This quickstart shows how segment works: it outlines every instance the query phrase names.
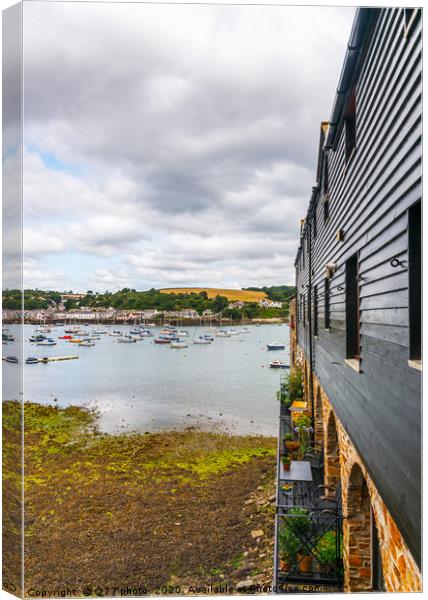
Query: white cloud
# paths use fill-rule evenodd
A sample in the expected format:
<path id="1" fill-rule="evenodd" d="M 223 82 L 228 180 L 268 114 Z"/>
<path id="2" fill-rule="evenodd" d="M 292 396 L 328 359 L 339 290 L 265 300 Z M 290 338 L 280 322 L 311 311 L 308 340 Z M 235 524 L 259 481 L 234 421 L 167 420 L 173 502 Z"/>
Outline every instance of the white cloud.
<path id="1" fill-rule="evenodd" d="M 314 181 L 320 121 L 328 118 L 352 20 L 354 9 L 299 7 L 181 5 L 29 3 L 25 4 L 25 173 L 24 184 L 26 247 L 47 268 L 49 256 L 73 253 L 90 258 L 94 284 L 76 267 L 58 276 L 56 287 L 69 288 L 71 279 L 83 288 L 101 286 L 146 288 L 155 285 L 239 285 L 292 282 L 299 218 L 304 214 Z M 42 269 L 34 271 L 34 282 L 40 281 Z"/>

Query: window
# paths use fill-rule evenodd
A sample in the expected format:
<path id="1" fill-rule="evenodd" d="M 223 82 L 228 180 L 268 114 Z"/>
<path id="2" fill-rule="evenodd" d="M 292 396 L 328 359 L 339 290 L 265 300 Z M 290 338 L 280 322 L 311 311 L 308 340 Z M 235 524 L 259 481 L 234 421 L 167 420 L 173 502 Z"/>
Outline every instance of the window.
<path id="1" fill-rule="evenodd" d="M 324 311 L 325 309 L 324 318 L 324 325 L 325 329 L 329 329 L 330 327 L 330 281 L 327 277 L 324 280 Z"/>
<path id="2" fill-rule="evenodd" d="M 358 272 L 358 257 L 356 253 L 346 261 L 346 323 L 346 358 L 351 359 L 360 359 L 359 320 L 359 295 Z"/>
<path id="3" fill-rule="evenodd" d="M 316 284 L 314 287 L 313 308 L 313 334 L 314 336 L 318 336 L 318 287 Z"/>
<path id="4" fill-rule="evenodd" d="M 328 155 L 324 154 L 323 184 L 323 190 L 324 194 L 327 194 L 329 189 L 328 172 Z"/>
<path id="5" fill-rule="evenodd" d="M 303 294 L 302 296 L 302 306 L 303 314 L 302 312 L 303 327 L 307 326 L 306 325 L 306 320 L 305 299 Z"/>
<path id="6" fill-rule="evenodd" d="M 305 267 L 305 249 L 304 240 L 302 246 L 303 262 L 303 270 Z"/>
<path id="7" fill-rule="evenodd" d="M 345 117 L 345 161 L 347 165 L 352 156 L 356 147 L 356 111 L 355 90 L 351 97 L 347 110 Z"/>
<path id="8" fill-rule="evenodd" d="M 317 234 L 317 206 L 315 203 L 313 214 L 313 233 L 314 239 L 316 238 Z"/>
<path id="9" fill-rule="evenodd" d="M 409 334 L 410 360 L 421 360 L 421 202 L 419 201 L 411 207 L 408 212 L 408 262 L 409 292 Z"/>
<path id="10" fill-rule="evenodd" d="M 324 223 L 326 223 L 328 221 L 329 217 L 329 199 L 327 195 L 324 199 L 323 210 L 324 219 Z"/>

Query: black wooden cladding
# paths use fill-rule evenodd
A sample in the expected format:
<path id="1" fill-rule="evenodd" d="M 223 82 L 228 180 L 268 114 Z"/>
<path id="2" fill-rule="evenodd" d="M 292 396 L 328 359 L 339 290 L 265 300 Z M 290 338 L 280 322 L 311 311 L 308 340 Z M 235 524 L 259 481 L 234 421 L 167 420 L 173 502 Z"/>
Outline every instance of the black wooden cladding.
<path id="1" fill-rule="evenodd" d="M 406 30 L 405 9 L 383 9 L 378 11 L 374 29 L 366 36 L 363 63 L 359 65 L 358 78 L 350 83 L 355 95 L 355 131 L 348 129 L 348 141 L 345 122 L 338 131 L 335 150 L 320 152 L 318 194 L 308 213 L 296 262 L 296 281 L 299 304 L 298 340 L 309 360 L 311 328 L 303 326 L 316 309 L 317 338 L 313 340 L 313 367 L 332 403 L 417 562 L 421 554 L 421 376 L 408 360 L 420 358 L 421 296 L 420 278 L 421 122 L 421 19 L 419 15 L 412 22 L 411 31 Z M 347 341 L 347 310 L 349 339 L 350 283 L 346 275 L 346 262 L 354 256 L 358 276 L 355 287 L 358 305 L 352 308 L 356 317 L 352 353 Z M 344 362 L 347 356 L 360 356 L 360 373 Z M 315 288 L 317 295 L 310 312 L 305 309 Z M 303 253 L 308 253 L 308 246 L 310 250 L 312 274 Z M 326 265 L 335 265 L 331 278 L 327 276 Z M 316 219 L 316 230 L 309 225 Z M 349 152 L 351 142 L 355 147 Z"/>

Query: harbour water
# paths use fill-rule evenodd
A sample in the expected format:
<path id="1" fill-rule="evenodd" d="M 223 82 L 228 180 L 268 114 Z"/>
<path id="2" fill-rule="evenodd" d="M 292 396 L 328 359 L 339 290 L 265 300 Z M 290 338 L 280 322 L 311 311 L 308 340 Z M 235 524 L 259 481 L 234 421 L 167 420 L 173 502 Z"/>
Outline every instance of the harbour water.
<path id="1" fill-rule="evenodd" d="M 193 426 L 241 434 L 277 435 L 278 405 L 276 397 L 281 369 L 269 369 L 269 362 L 277 358 L 289 363 L 288 348 L 289 327 L 284 325 L 248 325 L 249 332 L 226 338 L 216 337 L 210 345 L 192 345 L 192 339 L 206 332 L 206 328 L 189 327 L 188 348 L 178 349 L 153 343 L 154 338 L 145 338 L 132 344 L 118 343 L 118 338 L 102 334 L 94 347 L 82 347 L 57 338 L 65 333 L 63 327 L 54 327 L 50 335 L 58 344 L 51 347 L 41 347 L 28 341 L 36 328 L 30 325 L 24 326 L 23 358 L 78 355 L 78 360 L 24 365 L 24 399 L 35 402 L 63 406 L 71 404 L 96 408 L 99 413 L 99 428 L 105 432 L 156 431 Z M 19 373 L 19 365 L 3 362 L 3 400 L 16 397 L 13 381 Z M 3 356 L 19 355 L 18 326 L 9 326 L 9 331 L 16 336 L 16 341 L 3 346 Z M 267 351 L 266 344 L 276 341 L 285 343 L 285 350 Z M 129 333 L 130 326 L 100 327 L 104 331 L 120 330 L 125 334 Z M 156 338 L 160 328 L 152 328 Z M 94 328 L 90 325 L 87 329 L 90 333 Z"/>

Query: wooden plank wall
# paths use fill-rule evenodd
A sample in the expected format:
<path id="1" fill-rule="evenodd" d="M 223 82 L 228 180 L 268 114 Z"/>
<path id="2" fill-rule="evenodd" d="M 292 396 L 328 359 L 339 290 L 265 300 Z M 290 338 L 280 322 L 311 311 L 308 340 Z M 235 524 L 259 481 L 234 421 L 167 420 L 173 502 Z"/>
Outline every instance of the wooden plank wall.
<path id="1" fill-rule="evenodd" d="M 356 91 L 357 148 L 349 163 L 345 165 L 345 139 L 343 127 L 336 150 L 328 152 L 329 176 L 329 220 L 324 224 L 322 181 L 316 206 L 317 236 L 310 240 L 312 252 L 312 286 L 317 285 L 319 336 L 314 341 L 314 369 L 415 558 L 419 563 L 421 551 L 421 373 L 409 366 L 408 267 L 408 208 L 421 198 L 421 24 L 420 20 L 407 40 L 403 34 L 403 9 L 382 9 L 358 81 Z M 346 364 L 345 313 L 345 261 L 357 251 L 359 268 L 361 372 L 357 372 Z M 301 242 L 297 260 L 296 278 L 298 302 L 304 296 L 306 321 L 308 317 L 308 239 Z M 331 328 L 324 331 L 324 278 L 326 263 L 336 263 L 338 267 L 330 282 Z M 309 357 L 309 325 L 300 321 L 298 341 Z M 343 228 L 345 240 L 337 241 L 335 232 Z M 397 267 L 391 266 L 390 261 L 396 257 L 403 263 Z M 306 265 L 303 269 L 303 247 Z M 301 305 L 298 314 L 302 319 Z"/>

